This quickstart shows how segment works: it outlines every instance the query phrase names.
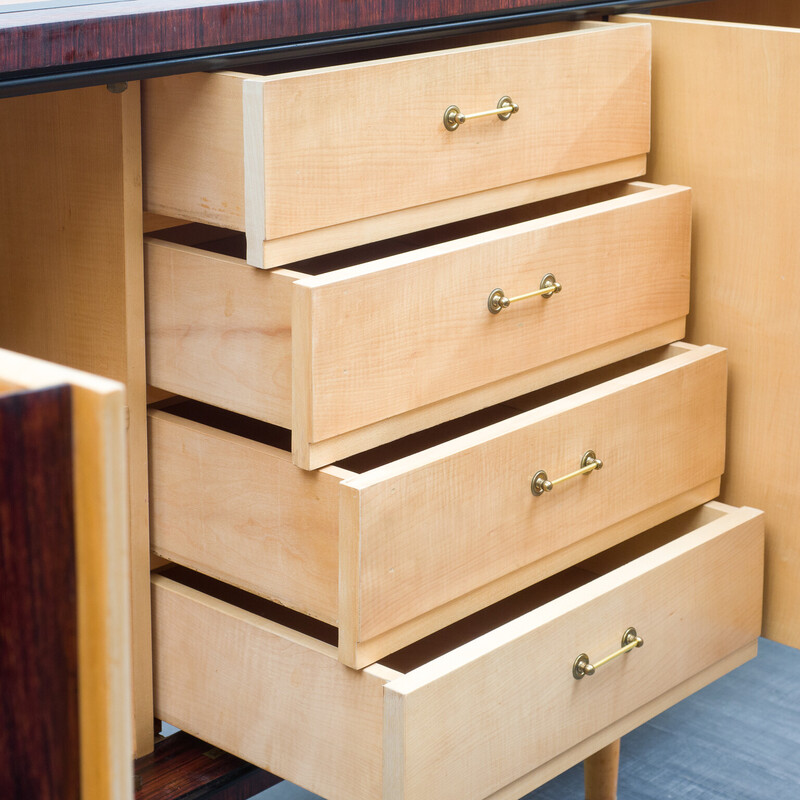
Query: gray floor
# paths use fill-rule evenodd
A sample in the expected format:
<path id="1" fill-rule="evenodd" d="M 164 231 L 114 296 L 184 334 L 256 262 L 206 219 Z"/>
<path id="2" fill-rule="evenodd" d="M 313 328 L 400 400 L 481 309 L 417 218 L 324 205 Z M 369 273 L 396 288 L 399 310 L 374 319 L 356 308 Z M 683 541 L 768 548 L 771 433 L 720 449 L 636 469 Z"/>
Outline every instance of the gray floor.
<path id="1" fill-rule="evenodd" d="M 800 652 L 762 639 L 757 658 L 652 720 L 623 739 L 618 800 L 800 800 Z M 536 800 L 581 800 L 583 793 L 583 769 L 579 765 L 527 796 Z M 318 800 L 317 796 L 284 782 L 259 795 L 257 800 Z"/>

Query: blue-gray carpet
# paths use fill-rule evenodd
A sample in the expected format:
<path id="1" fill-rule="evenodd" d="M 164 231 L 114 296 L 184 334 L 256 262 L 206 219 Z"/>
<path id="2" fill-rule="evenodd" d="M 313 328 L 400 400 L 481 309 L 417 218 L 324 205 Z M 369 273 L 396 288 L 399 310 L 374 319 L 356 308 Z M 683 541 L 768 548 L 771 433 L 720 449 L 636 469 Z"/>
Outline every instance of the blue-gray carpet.
<path id="1" fill-rule="evenodd" d="M 800 800 L 800 652 L 762 639 L 757 658 L 655 718 L 623 739 L 618 800 Z M 581 800 L 583 796 L 583 773 L 580 764 L 526 797 L 532 800 Z M 259 795 L 257 800 L 317 800 L 317 796 L 284 782 Z"/>

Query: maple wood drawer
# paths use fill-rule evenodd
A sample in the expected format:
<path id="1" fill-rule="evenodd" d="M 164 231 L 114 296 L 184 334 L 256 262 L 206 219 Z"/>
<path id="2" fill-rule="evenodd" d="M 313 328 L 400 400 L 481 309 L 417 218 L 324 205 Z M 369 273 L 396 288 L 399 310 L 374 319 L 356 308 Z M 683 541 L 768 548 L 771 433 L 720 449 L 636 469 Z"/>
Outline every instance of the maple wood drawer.
<path id="1" fill-rule="evenodd" d="M 442 39 L 444 49 L 364 62 L 275 74 L 225 72 L 164 77 L 144 82 L 143 92 L 143 145 L 145 210 L 247 232 L 249 264 L 269 267 L 443 223 L 643 174 L 650 141 L 650 29 L 646 24 L 617 26 L 600 23 L 573 23 L 523 29 L 529 36 L 455 48 Z M 445 111 L 454 104 L 465 114 L 494 110 L 503 96 L 510 96 L 519 109 L 505 121 L 494 115 L 468 120 L 452 132 L 444 126 Z M 520 30 L 493 36 L 520 37 Z"/>
<path id="2" fill-rule="evenodd" d="M 352 666 L 362 666 L 556 571 L 716 496 L 724 461 L 726 402 L 726 352 L 719 347 L 678 344 L 653 351 L 311 472 L 291 464 L 287 431 L 190 401 L 150 412 L 151 542 L 157 554 L 279 602 L 339 628 L 339 659 Z M 580 468 L 589 449 L 604 465 L 560 483 L 556 480 Z M 535 496 L 540 469 L 555 486 Z"/>
<path id="3" fill-rule="evenodd" d="M 763 523 L 761 512 L 711 503 L 515 595 L 359 672 L 336 662 L 335 631 L 260 599 L 178 567 L 172 577 L 153 576 L 155 716 L 331 800 L 476 800 L 517 798 L 754 655 L 761 622 Z M 644 644 L 596 668 L 595 674 L 575 679 L 572 666 L 581 654 L 594 663 L 617 651 L 629 626 Z"/>
<path id="4" fill-rule="evenodd" d="M 173 229 L 146 241 L 149 382 L 161 388 L 293 430 L 294 463 L 311 469 L 519 394 L 682 337 L 689 304 L 691 193 L 686 187 L 634 183 L 599 188 L 341 254 L 293 265 L 291 270 L 258 271 L 228 254 L 243 249 L 242 235 L 197 225 Z M 538 290 L 548 274 L 562 289 L 489 310 L 489 297 L 496 288 L 511 299 Z"/>

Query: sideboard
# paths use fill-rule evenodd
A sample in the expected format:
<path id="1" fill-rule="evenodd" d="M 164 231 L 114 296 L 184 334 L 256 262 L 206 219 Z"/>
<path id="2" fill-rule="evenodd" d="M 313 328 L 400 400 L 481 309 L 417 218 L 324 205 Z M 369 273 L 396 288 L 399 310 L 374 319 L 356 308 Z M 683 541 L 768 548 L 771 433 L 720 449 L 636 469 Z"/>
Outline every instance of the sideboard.
<path id="1" fill-rule="evenodd" d="M 800 242 L 792 217 L 798 161 L 797 108 L 785 99 L 796 95 L 800 61 L 800 20 L 793 3 L 721 0 L 671 7 L 666 3 L 524 3 L 508 2 L 399 4 L 391 10 L 370 2 L 305 4 L 287 1 L 280 3 L 187 4 L 178 10 L 133 2 L 0 13 L 3 76 L 0 80 L 0 197 L 3 238 L 0 346 L 122 381 L 126 386 L 132 617 L 134 728 L 137 755 L 149 752 L 153 741 L 150 569 L 163 563 L 150 552 L 147 432 L 147 402 L 162 399 L 163 393 L 147 386 L 142 232 L 161 228 L 165 221 L 142 212 L 141 79 L 204 70 L 232 69 L 261 61 L 331 54 L 586 16 L 665 6 L 664 15 L 616 16 L 617 24 L 650 22 L 653 34 L 652 144 L 646 180 L 693 188 L 693 253 L 688 341 L 728 347 L 729 372 L 727 461 L 720 499 L 727 504 L 763 508 L 767 520 L 764 635 L 799 647 L 800 541 L 795 522 L 800 493 L 790 479 L 796 434 L 795 414 L 800 388 L 790 360 L 800 335 L 793 303 L 798 277 L 790 268 Z M 597 738 L 598 749 L 617 737 Z M 691 17 L 735 22 L 693 22 Z M 590 745 L 573 758 L 591 755 Z"/>

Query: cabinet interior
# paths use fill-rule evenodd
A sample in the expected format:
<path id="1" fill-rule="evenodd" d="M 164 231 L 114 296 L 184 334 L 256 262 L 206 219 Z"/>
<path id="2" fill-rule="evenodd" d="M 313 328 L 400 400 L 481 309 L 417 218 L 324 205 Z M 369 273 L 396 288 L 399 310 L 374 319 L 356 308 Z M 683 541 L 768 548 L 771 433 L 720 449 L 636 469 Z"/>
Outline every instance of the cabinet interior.
<path id="1" fill-rule="evenodd" d="M 586 21 L 574 22 L 562 21 L 513 28 L 495 29 L 473 33 L 444 34 L 437 32 L 435 36 L 420 40 L 395 44 L 365 43 L 361 49 L 354 49 L 352 44 L 342 51 L 296 58 L 272 59 L 268 62 L 256 63 L 232 70 L 223 70 L 228 73 L 246 77 L 254 75 L 266 76 L 318 69 L 330 69 L 335 67 L 452 49 L 500 42 L 523 38 L 539 38 L 601 26 L 605 23 Z"/>
<path id="2" fill-rule="evenodd" d="M 657 10 L 658 15 L 675 16 L 703 20 L 709 20 L 751 25 L 763 25 L 775 27 L 787 27 L 800 28 L 800 4 L 795 0 L 763 0 L 757 3 L 750 0 L 706 0 L 700 2 Z"/>
<path id="3" fill-rule="evenodd" d="M 575 566 L 544 580 L 458 621 L 381 659 L 382 665 L 400 673 L 406 673 L 535 609 L 649 552 L 724 516 L 726 512 L 721 508 L 702 506 L 672 519 Z M 332 646 L 336 647 L 338 631 L 335 627 L 181 566 L 171 565 L 161 573 L 177 582 L 241 609 Z"/>
<path id="4" fill-rule="evenodd" d="M 288 264 L 283 269 L 297 274 L 297 278 L 320 275 L 337 270 L 509 226 L 543 218 L 560 213 L 649 190 L 651 186 L 641 183 L 619 182 L 496 212 L 368 244 Z M 246 237 L 245 233 L 198 223 L 191 223 L 153 232 L 148 235 L 154 239 L 192 247 L 205 252 L 241 259 L 243 268 L 254 269 L 245 263 L 246 253 Z"/>

